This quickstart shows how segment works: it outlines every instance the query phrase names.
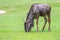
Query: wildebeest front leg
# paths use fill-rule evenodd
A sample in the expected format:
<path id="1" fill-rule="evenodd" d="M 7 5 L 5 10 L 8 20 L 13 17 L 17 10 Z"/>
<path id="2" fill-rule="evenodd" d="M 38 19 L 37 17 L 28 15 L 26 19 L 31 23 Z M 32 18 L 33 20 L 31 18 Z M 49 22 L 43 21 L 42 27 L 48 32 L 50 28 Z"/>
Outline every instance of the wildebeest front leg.
<path id="1" fill-rule="evenodd" d="M 44 20 L 45 21 L 42 31 L 44 31 L 45 25 L 46 27 L 47 19 L 45 15 Z"/>
<path id="2" fill-rule="evenodd" d="M 39 31 L 38 26 L 38 20 L 39 18 L 36 19 L 37 31 Z"/>

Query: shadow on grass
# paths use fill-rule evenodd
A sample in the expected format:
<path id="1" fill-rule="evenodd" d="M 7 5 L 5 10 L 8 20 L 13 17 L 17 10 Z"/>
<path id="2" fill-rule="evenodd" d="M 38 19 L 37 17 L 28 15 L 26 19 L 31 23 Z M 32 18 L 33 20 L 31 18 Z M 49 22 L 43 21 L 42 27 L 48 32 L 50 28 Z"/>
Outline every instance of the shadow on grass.
<path id="1" fill-rule="evenodd" d="M 22 31 L 20 32 L 31 33 L 40 33 L 49 32 L 53 32 L 51 31 L 46 30 L 44 31 L 32 31 L 28 32 Z"/>
<path id="2" fill-rule="evenodd" d="M 33 30 L 29 32 L 25 32 L 24 30 L 22 31 L 0 31 L 0 33 L 9 33 L 7 32 L 12 33 L 45 33 L 49 32 L 47 33 L 52 32 L 56 32 L 52 30 L 50 31 L 46 30 L 42 31 L 38 31 L 38 32 Z"/>

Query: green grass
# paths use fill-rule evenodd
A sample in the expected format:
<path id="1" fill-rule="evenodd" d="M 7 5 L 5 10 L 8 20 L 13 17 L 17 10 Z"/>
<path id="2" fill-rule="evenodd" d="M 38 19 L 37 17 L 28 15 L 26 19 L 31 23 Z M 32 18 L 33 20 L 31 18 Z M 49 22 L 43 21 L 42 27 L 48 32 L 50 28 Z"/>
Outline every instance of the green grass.
<path id="1" fill-rule="evenodd" d="M 0 14 L 0 40 L 60 40 L 60 2 L 56 2 L 59 0 L 45 0 L 47 1 L 41 0 L 0 0 L 0 10 L 5 10 L 6 12 L 6 14 Z M 35 25 L 31 32 L 27 33 L 24 31 L 24 23 L 22 19 L 23 17 L 25 19 L 28 12 L 32 4 L 34 4 L 35 3 L 46 3 L 50 5 L 51 5 L 52 8 L 51 13 L 51 30 L 52 31 L 48 32 L 48 22 L 47 24 L 44 32 L 41 31 L 43 27 L 44 21 L 43 17 L 40 17 L 39 20 L 39 26 L 38 24 L 39 28 L 39 32 L 36 32 L 36 23 Z M 35 24 L 35 21 L 34 22 Z"/>

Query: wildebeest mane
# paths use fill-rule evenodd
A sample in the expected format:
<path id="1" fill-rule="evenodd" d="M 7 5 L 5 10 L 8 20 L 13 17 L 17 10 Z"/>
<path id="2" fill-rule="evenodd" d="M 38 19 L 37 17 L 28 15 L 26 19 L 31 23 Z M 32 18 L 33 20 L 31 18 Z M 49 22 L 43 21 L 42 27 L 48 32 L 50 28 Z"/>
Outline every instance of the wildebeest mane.
<path id="1" fill-rule="evenodd" d="M 30 28 L 34 27 L 34 16 L 32 7 L 31 7 L 27 15 L 26 22 L 27 24 L 27 22 L 31 24 L 30 25 L 29 29 L 32 29 Z"/>

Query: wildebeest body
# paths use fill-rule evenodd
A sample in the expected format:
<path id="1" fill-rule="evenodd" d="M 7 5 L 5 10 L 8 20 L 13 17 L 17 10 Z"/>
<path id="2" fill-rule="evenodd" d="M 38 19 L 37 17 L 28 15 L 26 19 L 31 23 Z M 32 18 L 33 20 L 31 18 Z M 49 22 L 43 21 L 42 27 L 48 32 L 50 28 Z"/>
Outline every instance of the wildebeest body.
<path id="1" fill-rule="evenodd" d="M 50 15 L 51 7 L 47 4 L 33 4 L 30 9 L 27 16 L 25 23 L 24 22 L 25 30 L 26 32 L 30 31 L 32 26 L 34 26 L 34 19 L 37 19 L 36 23 L 37 25 L 37 32 L 38 30 L 38 20 L 39 16 L 45 17 L 44 18 L 45 22 L 43 27 L 43 31 L 47 22 L 46 14 L 48 16 L 49 28 L 50 31 Z"/>
<path id="2" fill-rule="evenodd" d="M 32 6 L 34 7 L 32 7 L 34 15 L 35 18 L 39 16 L 45 16 L 47 13 L 48 15 L 48 13 L 50 10 L 50 6 L 47 4 L 33 4 Z"/>

